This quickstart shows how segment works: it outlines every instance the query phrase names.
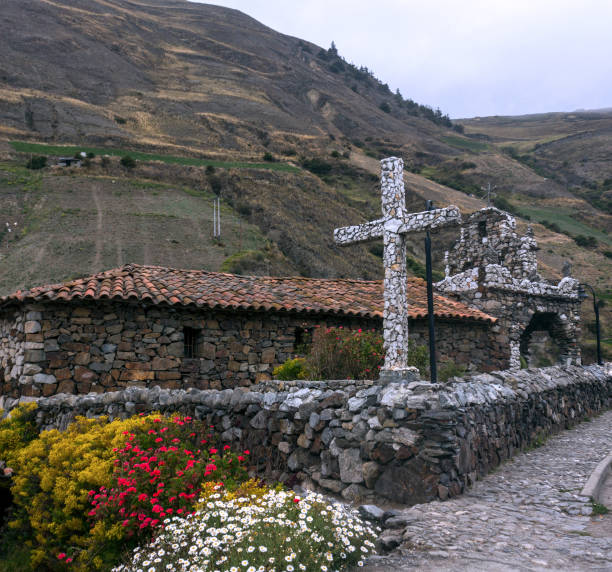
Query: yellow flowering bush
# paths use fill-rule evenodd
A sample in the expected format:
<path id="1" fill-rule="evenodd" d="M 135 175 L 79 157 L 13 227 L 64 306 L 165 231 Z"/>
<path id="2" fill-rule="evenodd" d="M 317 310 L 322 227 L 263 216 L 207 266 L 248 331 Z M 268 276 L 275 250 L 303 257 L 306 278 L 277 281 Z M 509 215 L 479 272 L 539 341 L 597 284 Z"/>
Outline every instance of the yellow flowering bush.
<path id="1" fill-rule="evenodd" d="M 12 410 L 8 417 L 0 421 L 0 460 L 6 461 L 8 466 L 11 466 L 13 454 L 17 452 L 38 436 L 38 431 L 35 422 L 36 411 L 37 407 L 36 403 L 25 403 Z M 4 413 L 0 410 L 0 416 Z"/>
<path id="2" fill-rule="evenodd" d="M 31 549 L 31 569 L 66 569 L 66 560 L 58 560 L 58 555 L 69 546 L 80 556 L 71 563 L 74 569 L 90 570 L 105 567 L 116 558 L 116 549 L 104 552 L 115 539 L 118 543 L 123 535 L 120 524 L 99 522 L 92 528 L 87 517 L 89 499 L 88 490 L 111 485 L 116 449 L 124 443 L 126 433 L 140 432 L 149 427 L 155 415 L 108 422 L 108 418 L 88 419 L 79 417 L 62 432 L 57 430 L 45 431 L 21 449 L 11 453 L 10 460 L 14 473 L 12 491 L 14 502 L 14 511 L 8 525 L 15 538 L 27 542 Z"/>

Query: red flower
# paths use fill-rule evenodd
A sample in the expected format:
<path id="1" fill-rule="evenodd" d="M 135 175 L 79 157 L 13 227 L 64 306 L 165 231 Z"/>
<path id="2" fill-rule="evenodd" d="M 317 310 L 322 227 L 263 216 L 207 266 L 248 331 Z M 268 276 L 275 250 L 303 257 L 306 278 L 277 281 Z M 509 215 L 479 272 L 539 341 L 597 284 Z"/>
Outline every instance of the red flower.
<path id="1" fill-rule="evenodd" d="M 224 452 L 225 450 L 229 450 L 230 448 L 230 446 L 229 445 L 225 445 L 223 448 Z"/>
<path id="2" fill-rule="evenodd" d="M 62 552 L 61 551 L 58 555 L 57 553 L 57 558 L 60 560 L 64 559 L 66 556 L 66 554 Z"/>
<path id="3" fill-rule="evenodd" d="M 245 455 L 250 455 L 250 451 L 247 449 L 243 451 Z"/>
<path id="4" fill-rule="evenodd" d="M 299 497 L 295 497 L 293 500 L 294 503 L 298 503 L 300 502 L 300 498 Z"/>

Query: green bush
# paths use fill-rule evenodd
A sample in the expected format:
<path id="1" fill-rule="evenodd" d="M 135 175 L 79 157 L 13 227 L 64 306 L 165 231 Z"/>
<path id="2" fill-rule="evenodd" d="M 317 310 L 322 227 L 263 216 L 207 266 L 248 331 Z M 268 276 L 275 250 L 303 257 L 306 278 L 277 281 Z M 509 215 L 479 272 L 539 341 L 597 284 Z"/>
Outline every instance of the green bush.
<path id="1" fill-rule="evenodd" d="M 47 164 L 47 156 L 35 156 L 30 158 L 26 164 L 26 168 L 34 170 L 37 170 L 45 168 Z"/>
<path id="2" fill-rule="evenodd" d="M 332 170 L 332 165 L 322 159 L 316 157 L 311 159 L 305 159 L 301 162 L 303 167 L 311 172 L 316 175 L 324 175 L 329 174 Z"/>
<path id="3" fill-rule="evenodd" d="M 443 382 L 448 381 L 452 377 L 462 377 L 466 374 L 467 370 L 466 366 L 462 364 L 455 364 L 454 360 L 450 360 L 440 365 L 438 372 L 438 376 L 439 380 Z"/>
<path id="4" fill-rule="evenodd" d="M 596 248 L 599 242 L 593 236 L 577 235 L 573 237 L 573 238 L 577 245 L 586 248 Z"/>
<path id="5" fill-rule="evenodd" d="M 306 364 L 304 358 L 295 358 L 287 360 L 281 365 L 273 369 L 273 374 L 275 379 L 287 381 L 302 379 L 306 379 Z"/>
<path id="6" fill-rule="evenodd" d="M 120 162 L 122 166 L 129 169 L 132 169 L 136 166 L 136 162 L 134 158 L 129 155 L 126 155 L 121 158 Z"/>
<path id="7" fill-rule="evenodd" d="M 391 113 L 391 109 L 390 105 L 386 102 L 384 102 L 380 104 L 379 107 L 383 112 L 387 113 Z"/>

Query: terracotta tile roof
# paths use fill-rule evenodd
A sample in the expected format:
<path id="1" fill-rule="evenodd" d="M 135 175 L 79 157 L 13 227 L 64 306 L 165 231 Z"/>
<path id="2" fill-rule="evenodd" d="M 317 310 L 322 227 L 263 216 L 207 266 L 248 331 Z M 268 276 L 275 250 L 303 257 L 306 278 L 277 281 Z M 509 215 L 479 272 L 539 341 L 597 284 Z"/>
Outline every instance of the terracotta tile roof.
<path id="1" fill-rule="evenodd" d="M 137 301 L 150 303 L 238 310 L 303 312 L 359 316 L 377 318 L 382 317 L 383 291 L 382 281 L 365 281 L 341 279 L 283 278 L 237 275 L 196 270 L 182 270 L 163 267 L 130 264 L 122 267 L 63 283 L 36 287 L 26 291 L 20 291 L 0 299 L 0 307 L 22 302 L 101 300 Z M 494 322 L 496 319 L 478 310 L 435 294 L 435 315 L 439 317 Z M 422 318 L 427 316 L 426 282 L 419 278 L 408 278 L 408 291 L 410 318 Z"/>

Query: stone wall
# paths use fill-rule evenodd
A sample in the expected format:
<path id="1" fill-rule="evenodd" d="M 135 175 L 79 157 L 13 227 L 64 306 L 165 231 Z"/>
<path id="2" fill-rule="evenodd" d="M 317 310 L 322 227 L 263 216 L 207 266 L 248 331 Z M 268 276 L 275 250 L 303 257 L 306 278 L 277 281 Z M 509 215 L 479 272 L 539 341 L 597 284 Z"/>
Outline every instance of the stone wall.
<path id="1" fill-rule="evenodd" d="M 460 237 L 446 257 L 446 277 L 436 284 L 436 288 L 447 296 L 456 298 L 468 305 L 476 307 L 499 319 L 496 327 L 501 342 L 506 348 L 506 361 L 500 365 L 504 368 L 520 369 L 522 356 L 529 364 L 530 358 L 529 346 L 532 331 L 547 331 L 557 346 L 558 363 L 566 364 L 581 364 L 581 357 L 578 342 L 580 331 L 580 309 L 579 282 L 566 275 L 557 285 L 547 282 L 538 275 L 536 258 L 537 244 L 530 228 L 525 236 L 520 236 L 515 232 L 516 224 L 514 217 L 493 207 L 488 207 L 470 215 L 461 229 Z"/>
<path id="2" fill-rule="evenodd" d="M 18 379 L 23 373 L 26 346 L 24 329 L 27 317 L 23 312 L 17 311 L 13 311 L 0 316 L 0 379 Z"/>
<path id="3" fill-rule="evenodd" d="M 62 395 L 38 399 L 38 422 L 41 428 L 64 428 L 75 415 L 122 417 L 147 411 L 184 412 L 215 426 L 226 442 L 236 441 L 252 450 L 252 460 L 260 470 L 284 471 L 284 477 L 351 499 L 368 499 L 375 496 L 407 504 L 457 495 L 477 479 L 532 442 L 569 426 L 612 405 L 612 366 L 601 366 L 558 366 L 537 370 L 505 371 L 454 380 L 445 385 L 417 382 L 380 386 L 367 381 L 289 382 L 266 382 L 253 387 L 218 390 L 171 390 L 131 387 L 119 392 L 81 396 Z M 0 407 L 10 409 L 17 401 L 0 396 Z"/>
<path id="4" fill-rule="evenodd" d="M 316 327 L 337 326 L 380 330 L 382 321 L 360 318 L 289 314 L 178 309 L 162 306 L 98 303 L 92 304 L 49 304 L 26 307 L 20 319 L 7 314 L 2 332 L 15 332 L 15 336 L 5 335 L 0 350 L 9 357 L 0 356 L 6 363 L 0 371 L 1 394 L 7 396 L 47 397 L 58 393 L 81 394 L 119 390 L 134 384 L 147 387 L 157 385 L 166 389 L 194 388 L 203 389 L 219 389 L 250 385 L 270 378 L 274 368 L 296 353 L 296 331 Z M 447 320 L 439 322 L 438 341 L 440 361 L 453 360 L 470 366 L 474 370 L 488 370 L 500 363 L 499 352 L 488 344 L 488 324 Z M 194 358 L 185 357 L 184 328 L 197 332 Z M 411 323 L 411 334 L 418 343 L 426 344 L 426 325 L 424 319 Z M 8 361 L 22 360 L 17 370 Z"/>

